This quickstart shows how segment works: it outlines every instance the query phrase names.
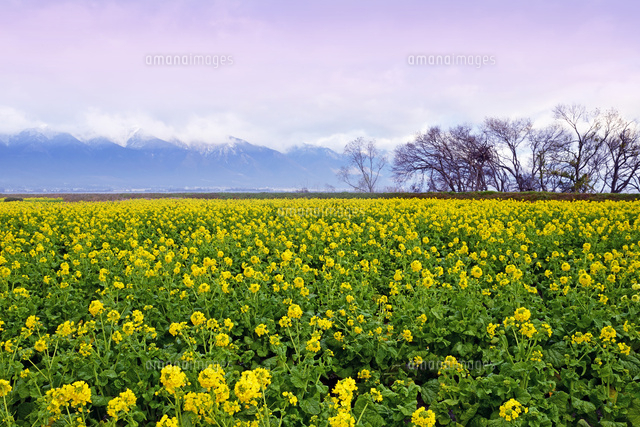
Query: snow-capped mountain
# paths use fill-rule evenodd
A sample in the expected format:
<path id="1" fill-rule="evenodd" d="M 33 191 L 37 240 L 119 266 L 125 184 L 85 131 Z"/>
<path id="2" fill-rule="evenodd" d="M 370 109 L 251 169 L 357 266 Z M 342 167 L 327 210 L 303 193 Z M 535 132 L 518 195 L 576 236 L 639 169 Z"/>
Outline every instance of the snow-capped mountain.
<path id="1" fill-rule="evenodd" d="M 267 189 L 279 190 L 314 189 L 322 190 L 330 186 L 339 189 L 347 188 L 337 180 L 335 173 L 345 162 L 343 156 L 328 148 L 303 145 L 292 149 L 285 153 L 232 137 L 220 144 L 186 144 L 180 141 L 166 141 L 147 134 L 138 129 L 133 130 L 124 142 L 117 143 L 104 137 L 96 137 L 83 141 L 67 133 L 57 133 L 41 129 L 29 129 L 16 134 L 0 136 L 0 192 L 87 191 L 123 191 L 142 188 L 151 191 L 198 189 L 223 190 L 227 189 L 244 190 Z"/>

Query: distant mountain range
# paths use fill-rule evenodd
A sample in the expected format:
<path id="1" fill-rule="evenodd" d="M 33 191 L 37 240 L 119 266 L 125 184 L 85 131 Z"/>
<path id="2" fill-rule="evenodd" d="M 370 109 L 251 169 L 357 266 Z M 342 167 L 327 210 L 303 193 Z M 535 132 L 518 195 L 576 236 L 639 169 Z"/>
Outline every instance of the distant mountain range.
<path id="1" fill-rule="evenodd" d="M 335 172 L 347 162 L 342 155 L 328 148 L 306 145 L 296 147 L 284 153 L 232 137 L 220 144 L 186 144 L 179 141 L 167 141 L 136 131 L 122 145 L 103 137 L 82 141 L 68 133 L 57 133 L 32 128 L 13 135 L 0 135 L 0 193 L 33 192 L 112 192 L 135 191 L 294 191 L 304 189 L 326 191 L 330 189 L 347 190 L 347 186 L 336 179 Z M 388 177 L 381 177 L 381 188 L 392 184 Z"/>

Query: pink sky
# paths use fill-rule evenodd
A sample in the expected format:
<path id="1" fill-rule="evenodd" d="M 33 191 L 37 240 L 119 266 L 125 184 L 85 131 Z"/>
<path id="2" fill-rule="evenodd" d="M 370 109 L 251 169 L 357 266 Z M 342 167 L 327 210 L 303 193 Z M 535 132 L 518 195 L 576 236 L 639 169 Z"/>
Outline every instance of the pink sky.
<path id="1" fill-rule="evenodd" d="M 303 142 L 339 149 L 356 136 L 375 138 L 387 149 L 406 141 L 426 126 L 481 122 L 485 116 L 528 116 L 543 122 L 551 120 L 551 110 L 557 103 L 583 103 L 589 107 L 616 108 L 629 118 L 639 118 L 640 63 L 637 20 L 640 4 L 629 1 L 559 1 L 517 2 L 502 0 L 468 1 L 237 1 L 33 1 L 5 0 L 0 7 L 0 133 L 16 132 L 27 127 L 46 126 L 82 137 L 100 135 L 123 140 L 132 129 L 140 128 L 159 137 L 216 143 L 230 135 L 281 150 Z M 231 55 L 234 64 L 216 68 L 204 66 L 146 66 L 146 55 Z M 410 66 L 406 58 L 413 55 L 485 55 L 495 57 L 494 66 Z"/>

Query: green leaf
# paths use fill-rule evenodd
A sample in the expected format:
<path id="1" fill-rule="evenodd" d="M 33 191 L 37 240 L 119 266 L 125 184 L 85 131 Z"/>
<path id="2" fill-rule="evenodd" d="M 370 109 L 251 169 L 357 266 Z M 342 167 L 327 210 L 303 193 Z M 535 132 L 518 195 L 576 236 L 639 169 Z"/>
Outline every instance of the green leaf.
<path id="1" fill-rule="evenodd" d="M 529 393 L 521 389 L 517 389 L 519 390 L 516 390 L 516 400 L 517 400 L 521 403 L 526 406 L 531 399 L 531 397 Z"/>
<path id="2" fill-rule="evenodd" d="M 592 403 L 591 402 L 578 399 L 572 399 L 572 405 L 574 409 L 580 413 L 586 414 L 589 415 L 593 414 L 596 410 L 596 406 Z"/>
<path id="3" fill-rule="evenodd" d="M 440 382 L 436 379 L 432 379 L 426 383 L 422 385 L 421 390 L 421 395 L 424 402 L 428 405 L 434 404 L 437 400 L 438 392 L 440 388 Z"/>
<path id="4" fill-rule="evenodd" d="M 106 370 L 101 373 L 100 376 L 112 379 L 115 379 L 119 377 L 118 375 L 114 370 L 110 369 L 108 370 Z"/>
<path id="5" fill-rule="evenodd" d="M 381 367 L 385 367 L 384 361 L 386 357 L 387 353 L 385 347 L 380 347 L 377 352 L 375 357 L 376 361 L 377 364 Z"/>
<path id="6" fill-rule="evenodd" d="M 599 422 L 602 427 L 626 427 L 629 425 L 625 422 L 619 422 L 607 421 L 603 420 Z M 634 425 L 638 425 L 636 424 L 631 424 Z"/>
<path id="7" fill-rule="evenodd" d="M 639 426 L 640 424 L 640 399 L 634 399 L 631 405 L 628 410 L 627 415 L 628 421 L 634 426 Z"/>
<path id="8" fill-rule="evenodd" d="M 474 405 L 465 410 L 465 412 L 460 416 L 460 420 L 459 420 L 462 425 L 464 425 L 473 418 L 477 411 L 479 407 L 479 403 L 475 403 Z"/>
<path id="9" fill-rule="evenodd" d="M 372 427 L 381 427 L 386 425 L 384 418 L 380 416 L 377 411 L 375 405 L 373 405 L 369 397 L 365 395 L 360 395 L 357 400 L 354 406 L 353 412 L 356 419 L 360 418 L 362 424 L 366 425 L 370 425 Z"/>
<path id="10" fill-rule="evenodd" d="M 291 368 L 291 374 L 290 378 L 293 385 L 298 388 L 303 389 L 306 387 L 306 381 L 299 369 L 295 366 Z"/>
<path id="11" fill-rule="evenodd" d="M 311 415 L 315 415 L 320 414 L 321 410 L 320 403 L 320 395 L 316 395 L 312 398 L 306 399 L 300 402 L 300 408 L 306 413 Z"/>
<path id="12" fill-rule="evenodd" d="M 92 399 L 91 401 L 92 405 L 100 407 L 101 406 L 107 406 L 108 402 L 109 402 L 110 398 L 106 396 L 102 396 L 94 395 L 90 398 Z"/>
<path id="13" fill-rule="evenodd" d="M 553 345 L 548 349 L 546 350 L 545 355 L 545 359 L 549 361 L 553 366 L 557 368 L 563 366 L 565 362 L 564 354 L 566 353 L 566 345 L 564 342 L 560 342 Z"/>

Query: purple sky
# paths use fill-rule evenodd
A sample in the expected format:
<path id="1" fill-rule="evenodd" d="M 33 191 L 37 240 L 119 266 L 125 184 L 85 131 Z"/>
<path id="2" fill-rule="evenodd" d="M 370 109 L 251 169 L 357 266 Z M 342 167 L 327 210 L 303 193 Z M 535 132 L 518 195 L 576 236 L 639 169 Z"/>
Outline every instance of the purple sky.
<path id="1" fill-rule="evenodd" d="M 640 1 L 565 0 L 521 2 L 511 0 L 437 1 L 412 0 L 244 1 L 114 1 L 2 0 L 0 7 L 0 134 L 37 126 L 70 132 L 79 137 L 105 136 L 122 141 L 132 129 L 141 128 L 157 137 L 218 143 L 230 135 L 281 150 L 304 142 L 341 150 L 345 143 L 359 136 L 374 138 L 387 149 L 410 139 L 416 132 L 430 126 L 481 122 L 485 116 L 529 116 L 543 123 L 551 120 L 551 110 L 557 103 L 582 103 L 589 107 L 618 108 L 628 119 L 640 117 L 640 32 L 636 18 L 640 15 Z M 232 56 L 233 65 L 207 66 L 146 66 L 146 55 L 196 55 Z M 495 65 L 409 66 L 409 55 L 486 55 L 495 58 Z"/>

